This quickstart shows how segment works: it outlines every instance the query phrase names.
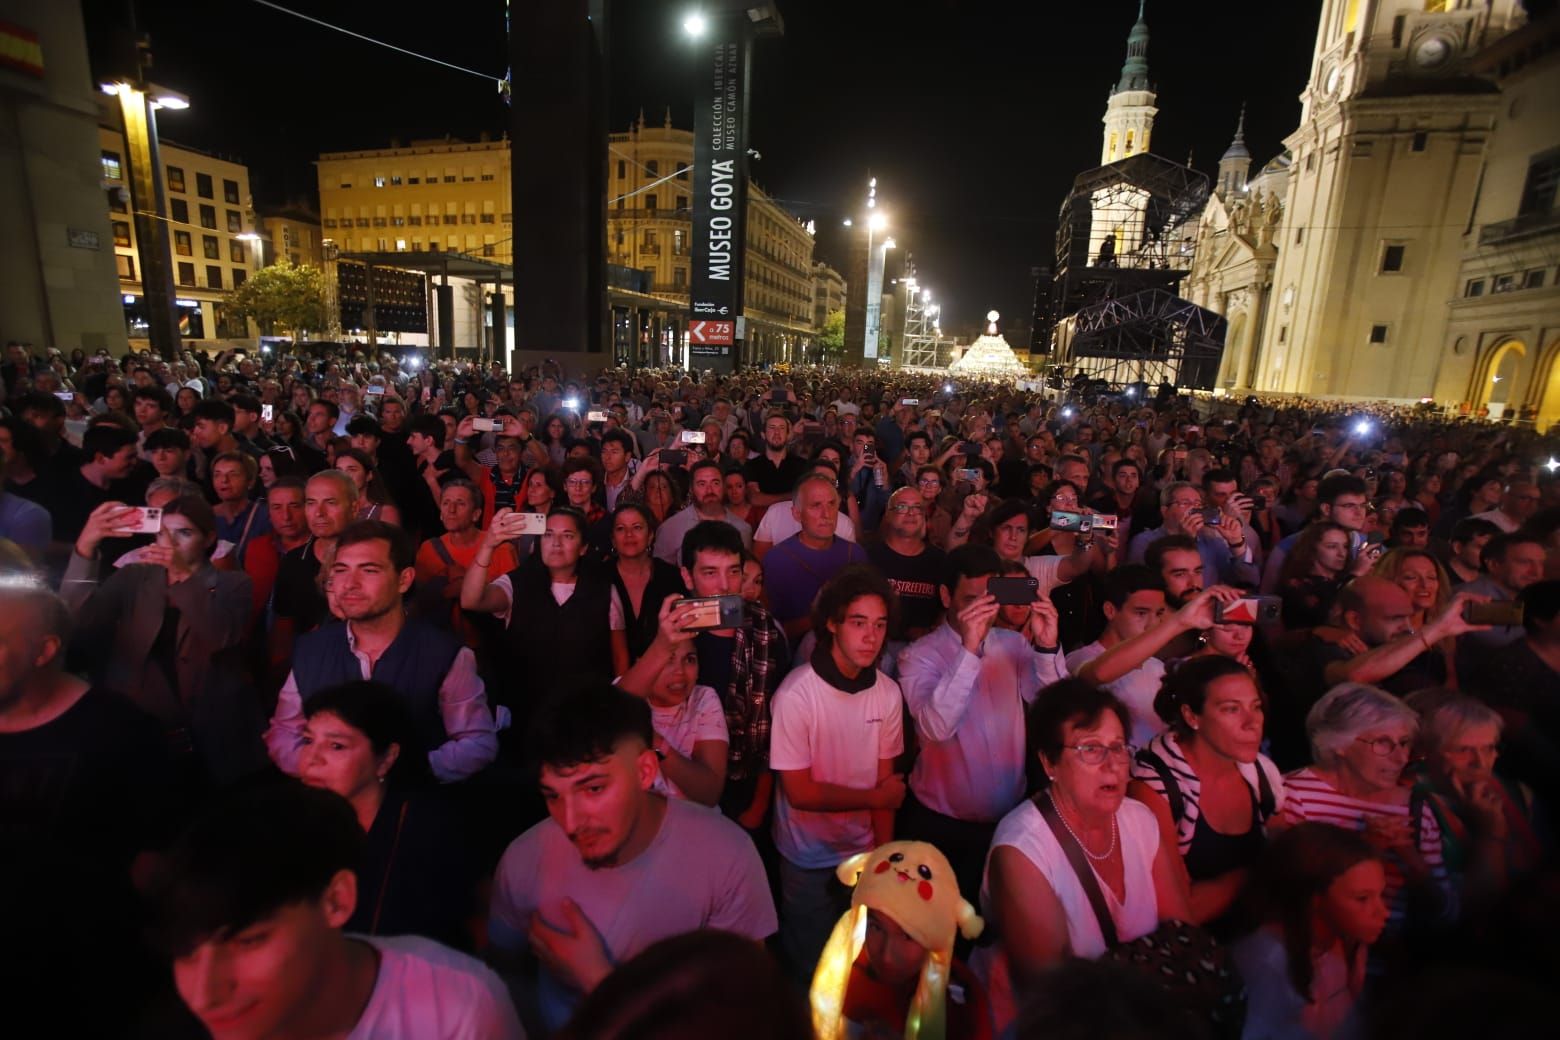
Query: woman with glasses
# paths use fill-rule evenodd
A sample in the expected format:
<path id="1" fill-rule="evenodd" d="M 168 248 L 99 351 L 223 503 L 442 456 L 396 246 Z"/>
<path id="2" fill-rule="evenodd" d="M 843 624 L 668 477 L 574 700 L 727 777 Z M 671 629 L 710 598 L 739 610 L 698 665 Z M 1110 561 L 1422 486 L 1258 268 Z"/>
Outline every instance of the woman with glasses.
<path id="1" fill-rule="evenodd" d="M 1418 758 L 1413 767 L 1417 790 L 1425 793 L 1441 827 L 1443 852 L 1449 873 L 1467 902 L 1489 902 L 1539 863 L 1544 851 L 1535 822 L 1533 792 L 1524 784 L 1495 774 L 1504 723 L 1498 712 L 1474 698 L 1445 689 L 1425 689 L 1409 696 L 1407 701 L 1420 715 Z"/>
<path id="2" fill-rule="evenodd" d="M 1090 566 L 1072 580 L 1053 589 L 1050 598 L 1060 614 L 1060 636 L 1063 649 L 1070 651 L 1097 640 L 1106 626 L 1102 605 L 1104 576 L 1114 559 L 1114 544 L 1089 554 Z M 1050 518 L 1057 512 L 1081 512 L 1081 493 L 1075 484 L 1067 481 L 1055 481 L 1046 487 L 1041 500 L 1044 526 L 1029 537 L 1025 550 L 1030 556 L 1072 558 L 1084 544 L 1077 530 L 1058 530 L 1050 526 Z"/>
<path id="3" fill-rule="evenodd" d="M 1136 755 L 1129 794 L 1152 810 L 1159 824 L 1164 848 L 1175 853 L 1187 889 L 1192 923 L 1230 923 L 1229 916 L 1266 844 L 1265 825 L 1283 804 L 1284 783 L 1275 765 L 1259 752 L 1264 726 L 1263 698 L 1249 670 L 1230 656 L 1208 656 L 1187 660 L 1166 676 L 1152 707 L 1169 728 Z"/>
<path id="4" fill-rule="evenodd" d="M 1285 776 L 1285 802 L 1274 824 L 1278 828 L 1304 821 L 1316 821 L 1358 831 L 1382 854 L 1387 871 L 1388 935 L 1401 935 L 1413 906 L 1416 918 L 1453 917 L 1456 903 L 1444 861 L 1441 826 L 1426 798 L 1405 784 L 1405 774 L 1419 729 L 1419 717 L 1407 704 L 1383 690 L 1361 683 L 1344 683 L 1334 687 L 1311 708 L 1305 721 L 1314 764 Z"/>
<path id="5" fill-rule="evenodd" d="M 946 546 L 949 533 L 954 523 L 954 516 L 939 506 L 945 482 L 941 470 L 933 465 L 919 467 L 915 475 L 915 486 L 921 497 L 921 503 L 925 511 L 927 539 L 929 544 L 940 549 Z"/>
<path id="6" fill-rule="evenodd" d="M 1071 956 L 1094 959 L 1106 952 L 1109 942 L 1086 884 L 1099 890 L 1117 940 L 1125 943 L 1152 932 L 1164 920 L 1187 920 L 1189 912 L 1177 865 L 1163 847 L 1154 813 L 1140 802 L 1126 798 L 1133 750 L 1126 740 L 1129 724 L 1126 708 L 1112 694 L 1081 680 L 1067 679 L 1042 689 L 1029 710 L 1026 727 L 1034 796 L 1007 814 L 996 827 L 980 898 L 989 929 L 995 928 L 995 944 L 976 950 L 971 967 L 986 980 L 998 1034 L 1011 1024 L 1018 1004 L 1047 971 Z M 1072 865 L 1080 856 L 1090 872 L 1085 878 Z"/>

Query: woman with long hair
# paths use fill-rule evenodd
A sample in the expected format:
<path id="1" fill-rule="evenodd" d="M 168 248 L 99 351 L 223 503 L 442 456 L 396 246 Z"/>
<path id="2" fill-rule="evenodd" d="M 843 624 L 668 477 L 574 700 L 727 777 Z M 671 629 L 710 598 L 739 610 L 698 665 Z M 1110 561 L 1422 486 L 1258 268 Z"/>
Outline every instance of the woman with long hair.
<path id="1" fill-rule="evenodd" d="M 654 557 L 652 551 L 657 523 L 653 513 L 645 503 L 620 503 L 612 515 L 611 532 L 612 554 L 610 575 L 623 605 L 630 661 L 639 660 L 657 634 L 660 605 L 671 595 L 682 595 L 686 591 L 678 568 Z"/>
<path id="2" fill-rule="evenodd" d="M 365 452 L 349 446 L 336 449 L 334 467 L 350 475 L 358 491 L 358 519 L 377 519 L 399 526 L 401 518 L 398 508 L 393 504 L 373 460 Z"/>
<path id="3" fill-rule="evenodd" d="M 643 494 L 644 500 L 658 526 L 681 507 L 682 496 L 671 471 L 658 469 L 647 473 L 643 485 Z"/>
<path id="4" fill-rule="evenodd" d="M 1414 630 L 1422 631 L 1429 621 L 1445 609 L 1452 596 L 1452 580 L 1436 557 L 1426 549 L 1401 547 L 1390 550 L 1377 561 L 1370 573 L 1393 582 L 1408 593 L 1413 611 L 1410 620 Z M 1432 648 L 1427 649 L 1401 670 L 1423 676 L 1423 685 L 1456 688 L 1458 681 L 1456 665 L 1456 637 L 1448 637 Z"/>
<path id="5" fill-rule="evenodd" d="M 1324 823 L 1300 823 L 1280 836 L 1271 844 L 1252 892 L 1257 898 L 1262 926 L 1233 945 L 1232 956 L 1247 989 L 1245 1038 L 1347 1037 L 1364 1033 L 1357 1006 L 1364 987 L 1367 952 L 1382 934 L 1388 919 L 1385 870 L 1377 852 L 1358 834 Z"/>
<path id="6" fill-rule="evenodd" d="M 1333 522 L 1315 522 L 1306 527 L 1285 559 L 1280 574 L 1280 590 L 1283 623 L 1286 628 L 1295 629 L 1313 628 L 1326 623 L 1333 604 L 1348 577 L 1351 535 L 1345 528 Z"/>
<path id="7" fill-rule="evenodd" d="M 1103 602 L 1104 574 L 1113 555 L 1097 551 L 1093 556 L 1089 570 L 1076 578 L 1051 590 L 1050 597 L 1060 614 L 1059 630 L 1063 650 L 1071 650 L 1089 644 L 1098 638 L 1104 627 Z M 1028 540 L 1026 553 L 1039 556 L 1072 556 L 1079 547 L 1080 535 L 1076 530 L 1058 530 L 1050 527 L 1050 517 L 1057 511 L 1082 512 L 1081 493 L 1075 484 L 1059 479 L 1048 485 L 1043 492 L 1041 526 Z"/>
<path id="8" fill-rule="evenodd" d="M 547 452 L 550 464 L 561 467 L 567 456 L 567 451 L 572 439 L 569 434 L 567 421 L 562 414 L 554 413 L 546 418 L 536 436 L 537 441 Z"/>

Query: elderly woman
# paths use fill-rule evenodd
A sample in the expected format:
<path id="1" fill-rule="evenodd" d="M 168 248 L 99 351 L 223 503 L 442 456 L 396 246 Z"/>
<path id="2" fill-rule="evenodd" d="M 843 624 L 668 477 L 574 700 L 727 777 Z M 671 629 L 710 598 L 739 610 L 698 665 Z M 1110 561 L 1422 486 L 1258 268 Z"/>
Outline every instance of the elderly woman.
<path id="1" fill-rule="evenodd" d="M 1443 853 L 1449 872 L 1467 899 L 1485 899 L 1499 894 L 1513 878 L 1534 869 L 1543 851 L 1534 823 L 1533 792 L 1520 782 L 1498 777 L 1493 770 L 1499 755 L 1504 720 L 1495 710 L 1470 696 L 1443 689 L 1417 691 L 1407 701 L 1421 715 L 1416 791 L 1426 795 L 1442 831 Z"/>
<path id="2" fill-rule="evenodd" d="M 1070 956 L 1097 958 L 1108 949 L 1105 927 L 1085 886 L 1098 886 L 1109 909 L 1111 929 L 1122 943 L 1153 932 L 1163 920 L 1187 920 L 1189 910 L 1173 853 L 1165 851 L 1153 812 L 1140 802 L 1126 799 L 1132 757 L 1127 710 L 1112 694 L 1080 680 L 1067 679 L 1045 688 L 1030 708 L 1026 726 L 1031 764 L 1041 767 L 1033 781 L 1042 792 L 1010 812 L 998 823 L 986 867 L 981 899 L 987 921 L 995 927 L 997 944 L 976 951 L 973 967 L 986 980 L 999 1033 L 1012 1021 L 1019 1000 L 1044 972 Z M 1080 851 L 1091 867 L 1088 878 L 1073 869 L 1068 849 Z"/>
<path id="3" fill-rule="evenodd" d="M 1330 690 L 1310 709 L 1305 722 L 1315 764 L 1284 776 L 1286 800 L 1276 822 L 1277 828 L 1309 819 L 1359 831 L 1382 853 L 1387 872 L 1387 899 L 1390 910 L 1389 935 L 1402 934 L 1412 905 L 1417 915 L 1432 914 L 1450 918 L 1456 906 L 1444 860 L 1441 826 L 1427 800 L 1404 784 L 1404 775 L 1419 729 L 1419 717 L 1407 704 L 1383 690 L 1366 684 L 1343 683 Z"/>

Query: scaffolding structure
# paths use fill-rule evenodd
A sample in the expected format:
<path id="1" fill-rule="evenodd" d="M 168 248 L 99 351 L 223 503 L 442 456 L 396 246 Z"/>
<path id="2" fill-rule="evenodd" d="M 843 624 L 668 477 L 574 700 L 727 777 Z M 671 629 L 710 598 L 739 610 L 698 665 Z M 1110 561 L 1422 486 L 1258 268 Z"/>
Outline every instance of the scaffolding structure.
<path id="1" fill-rule="evenodd" d="M 1140 153 L 1079 174 L 1060 210 L 1053 273 L 1043 321 L 1037 320 L 1036 338 L 1051 346 L 1056 365 L 1120 384 L 1140 379 L 1190 386 L 1214 383 L 1223 348 L 1224 320 L 1178 297 L 1178 289 L 1194 260 L 1197 222 L 1212 189 L 1208 176 L 1150 153 Z"/>
<path id="2" fill-rule="evenodd" d="M 938 319 L 939 306 L 930 302 L 931 293 L 918 285 L 913 262 L 907 256 L 906 269 L 900 280 L 906 291 L 902 347 L 900 358 L 902 367 L 925 368 L 939 367 L 937 344 L 940 334 Z"/>

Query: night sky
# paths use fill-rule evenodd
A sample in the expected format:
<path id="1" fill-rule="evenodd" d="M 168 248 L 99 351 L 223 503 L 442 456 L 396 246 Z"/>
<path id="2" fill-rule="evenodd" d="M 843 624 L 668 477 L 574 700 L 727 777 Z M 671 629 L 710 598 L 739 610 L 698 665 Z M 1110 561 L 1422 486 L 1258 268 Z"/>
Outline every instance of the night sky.
<path id="1" fill-rule="evenodd" d="M 867 177 L 878 176 L 880 201 L 901 250 L 914 254 L 921 280 L 941 298 L 945 331 L 969 332 L 990 307 L 1004 312 L 1003 326 L 1028 321 L 1032 266 L 1052 262 L 1056 213 L 1075 174 L 1098 163 L 1105 100 L 1120 71 L 1137 0 L 876 3 L 863 0 L 779 0 L 787 35 L 757 44 L 750 144 L 761 153 L 752 177 L 795 215 L 818 222 L 817 257 L 844 270 L 844 218 L 861 213 Z M 164 137 L 246 161 L 260 204 L 317 196 L 312 160 L 321 152 L 385 146 L 415 138 L 504 132 L 509 116 L 493 84 L 306 23 L 248 0 L 136 0 L 140 27 L 151 34 L 157 81 L 191 95 L 193 108 L 161 119 Z M 1242 100 L 1248 104 L 1246 140 L 1258 166 L 1277 153 L 1297 122 L 1321 0 L 1270 4 L 1231 0 L 1149 0 L 1149 68 L 1159 96 L 1152 151 L 1211 173 L 1229 141 Z M 440 0 L 430 3 L 353 0 L 279 0 L 283 5 L 394 44 L 496 76 L 507 67 L 503 0 Z M 612 130 L 624 130 L 641 109 L 657 125 L 670 105 L 675 125 L 692 127 L 693 71 L 680 23 L 692 0 L 615 0 L 610 46 Z M 102 69 L 127 0 L 84 0 L 95 65 Z"/>

